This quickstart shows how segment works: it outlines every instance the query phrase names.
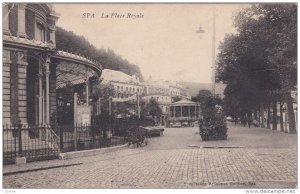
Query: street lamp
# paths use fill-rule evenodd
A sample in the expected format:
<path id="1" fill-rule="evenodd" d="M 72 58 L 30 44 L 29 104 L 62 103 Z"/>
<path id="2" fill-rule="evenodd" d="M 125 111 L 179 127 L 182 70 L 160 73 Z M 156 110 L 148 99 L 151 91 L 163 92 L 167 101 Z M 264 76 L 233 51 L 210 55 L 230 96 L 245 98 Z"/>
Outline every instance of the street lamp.
<path id="1" fill-rule="evenodd" d="M 213 26 L 212 41 L 212 93 L 214 97 L 215 95 L 215 64 L 216 66 L 215 62 L 216 64 L 215 53 L 215 5 L 213 5 Z"/>
<path id="2" fill-rule="evenodd" d="M 211 65 L 212 71 L 212 93 L 214 97 L 215 95 L 215 61 L 216 63 L 215 56 L 215 5 L 211 5 L 213 6 L 213 24 L 212 41 L 212 67 Z M 196 33 L 201 34 L 205 33 L 205 32 L 201 26 L 200 26 L 196 32 Z M 202 38 L 200 35 L 200 39 Z"/>

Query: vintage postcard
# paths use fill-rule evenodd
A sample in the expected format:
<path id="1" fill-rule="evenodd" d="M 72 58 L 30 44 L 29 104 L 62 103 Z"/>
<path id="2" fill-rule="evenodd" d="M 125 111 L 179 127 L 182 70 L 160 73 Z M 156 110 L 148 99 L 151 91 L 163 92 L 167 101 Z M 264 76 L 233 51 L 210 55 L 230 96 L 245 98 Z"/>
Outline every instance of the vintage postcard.
<path id="1" fill-rule="evenodd" d="M 298 128 L 297 97 L 297 17 L 298 7 L 296 3 L 106 3 L 74 3 L 3 2 L 2 8 L 2 110 L 3 190 L 7 193 L 22 189 L 241 189 L 247 193 L 295 193 L 298 186 L 297 132 Z"/>

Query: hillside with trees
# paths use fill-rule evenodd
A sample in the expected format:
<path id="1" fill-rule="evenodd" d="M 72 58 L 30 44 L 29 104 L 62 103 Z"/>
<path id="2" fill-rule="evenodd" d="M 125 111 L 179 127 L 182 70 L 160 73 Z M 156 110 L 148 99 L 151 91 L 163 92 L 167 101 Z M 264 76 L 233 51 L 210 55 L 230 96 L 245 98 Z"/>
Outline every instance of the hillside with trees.
<path id="1" fill-rule="evenodd" d="M 98 61 L 102 64 L 104 68 L 109 69 L 120 71 L 125 73 L 129 75 L 136 75 L 141 81 L 143 78 L 139 68 L 137 65 L 131 63 L 117 54 L 110 48 L 106 49 L 102 48 L 98 49 L 88 41 L 85 37 L 77 35 L 71 31 L 67 31 L 57 26 L 56 35 L 56 46 L 58 50 L 62 50 L 76 54 L 89 57 Z"/>

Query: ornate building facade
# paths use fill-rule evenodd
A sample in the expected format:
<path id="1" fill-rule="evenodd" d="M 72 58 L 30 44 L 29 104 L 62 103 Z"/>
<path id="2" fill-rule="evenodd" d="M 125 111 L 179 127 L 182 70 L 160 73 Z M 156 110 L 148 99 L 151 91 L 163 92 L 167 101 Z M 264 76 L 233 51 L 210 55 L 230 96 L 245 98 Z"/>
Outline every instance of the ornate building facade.
<path id="1" fill-rule="evenodd" d="M 57 90 L 68 85 L 65 83 L 77 84 L 84 83 L 89 89 L 89 79 L 93 76 L 101 76 L 102 66 L 96 61 L 66 52 L 57 50 L 55 37 L 56 23 L 59 18 L 59 15 L 51 4 L 4 3 L 3 6 L 3 124 L 14 125 L 20 121 L 26 125 L 50 124 L 51 114 L 57 111 Z M 88 100 L 88 88 L 86 95 Z"/>

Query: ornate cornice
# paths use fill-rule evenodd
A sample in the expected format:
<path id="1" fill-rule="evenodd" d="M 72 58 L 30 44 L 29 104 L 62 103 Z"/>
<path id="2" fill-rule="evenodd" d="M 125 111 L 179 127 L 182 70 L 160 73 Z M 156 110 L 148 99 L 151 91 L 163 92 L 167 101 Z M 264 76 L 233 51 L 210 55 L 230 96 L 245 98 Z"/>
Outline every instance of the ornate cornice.
<path id="1" fill-rule="evenodd" d="M 56 45 L 52 43 L 48 42 L 44 42 L 32 39 L 32 40 L 25 38 L 18 37 L 9 35 L 3 35 L 3 43 L 7 45 L 19 47 L 29 48 L 41 50 L 42 49 L 48 49 L 52 50 L 55 49 Z"/>

